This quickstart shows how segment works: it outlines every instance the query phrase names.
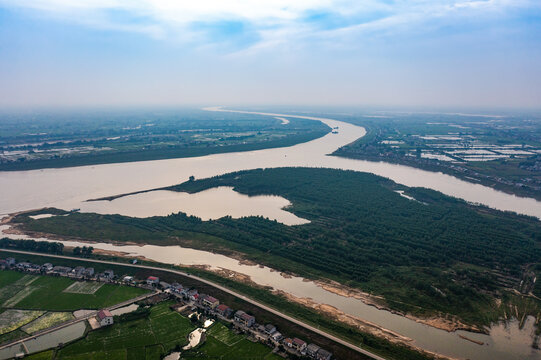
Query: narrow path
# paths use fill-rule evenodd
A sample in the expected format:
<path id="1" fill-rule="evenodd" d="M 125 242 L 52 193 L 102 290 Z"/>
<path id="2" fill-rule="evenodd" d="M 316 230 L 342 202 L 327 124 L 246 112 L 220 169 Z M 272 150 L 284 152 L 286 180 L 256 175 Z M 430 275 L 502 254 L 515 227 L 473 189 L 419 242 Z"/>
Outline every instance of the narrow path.
<path id="1" fill-rule="evenodd" d="M 232 290 L 210 281 L 197 276 L 176 270 L 144 265 L 129 264 L 118 262 L 102 260 L 86 259 L 62 255 L 56 255 L 16 250 L 0 249 L 0 251 L 41 256 L 51 257 L 78 261 L 91 262 L 123 266 L 167 272 L 179 275 L 193 279 L 211 286 L 215 288 L 228 293 L 271 313 L 329 339 L 333 341 L 376 360 L 385 360 L 387 359 L 359 347 L 328 333 L 272 308 Z"/>

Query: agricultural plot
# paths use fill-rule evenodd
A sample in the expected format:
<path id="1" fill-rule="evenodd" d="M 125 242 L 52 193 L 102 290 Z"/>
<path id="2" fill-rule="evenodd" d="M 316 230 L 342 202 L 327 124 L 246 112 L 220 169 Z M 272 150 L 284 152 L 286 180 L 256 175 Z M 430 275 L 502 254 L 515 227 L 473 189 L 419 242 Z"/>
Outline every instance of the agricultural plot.
<path id="1" fill-rule="evenodd" d="M 11 304 L 13 302 L 7 301 L 14 297 L 21 291 L 38 279 L 38 276 L 26 275 L 17 272 L 9 271 L 2 271 L 0 274 L 0 304 L 3 304 L 4 307 L 9 307 L 12 305 L 6 305 L 5 303 Z M 26 296 L 23 292 L 18 299 L 14 299 L 15 303 L 19 301 L 22 297 Z"/>
<path id="2" fill-rule="evenodd" d="M 221 323 L 217 323 L 211 327 L 207 332 L 208 336 L 212 336 L 226 345 L 231 346 L 239 342 L 245 338 L 245 336 L 236 334 Z"/>
<path id="3" fill-rule="evenodd" d="M 70 279 L 62 277 L 38 276 L 32 276 L 26 275 L 18 277 L 12 274 L 22 275 L 16 272 L 2 271 L 0 275 L 5 286 L 0 288 L 0 302 L 4 307 L 56 311 L 71 311 L 83 308 L 88 309 L 97 309 L 115 304 L 144 294 L 148 291 L 138 288 L 91 282 L 76 282 Z"/>
<path id="4" fill-rule="evenodd" d="M 37 332 L 51 327 L 69 320 L 73 319 L 73 315 L 68 312 L 50 312 L 40 317 L 28 324 L 20 329 L 29 334 L 33 334 Z"/>
<path id="5" fill-rule="evenodd" d="M 15 306 L 15 305 L 29 295 L 34 291 L 38 289 L 34 287 L 29 287 L 27 286 L 23 288 L 12 297 L 5 301 L 2 306 L 6 308 L 16 307 Z"/>
<path id="6" fill-rule="evenodd" d="M 229 346 L 215 338 L 214 336 L 210 335 L 207 338 L 205 343 L 200 346 L 181 355 L 181 359 L 209 359 L 232 360 L 243 360 L 282 359 L 273 353 L 272 355 L 272 349 L 260 343 L 254 343 L 246 339 L 243 339 L 232 346 Z"/>
<path id="7" fill-rule="evenodd" d="M 91 332 L 84 338 L 60 350 L 57 355 L 57 359 L 123 359 L 160 359 L 160 356 L 170 351 L 178 345 L 182 346 L 187 343 L 186 337 L 195 328 L 188 319 L 169 309 L 170 303 L 163 303 L 153 307 L 149 317 L 121 323 L 116 323 L 112 326 L 104 328 Z"/>
<path id="8" fill-rule="evenodd" d="M 26 324 L 43 315 L 44 311 L 20 310 L 10 309 L 5 311 L 0 314 L 0 335 L 13 331 Z"/>
<path id="9" fill-rule="evenodd" d="M 100 289 L 103 284 L 104 283 L 96 282 L 92 282 L 88 281 L 90 282 L 75 282 L 62 291 L 66 293 L 87 294 L 93 294 L 99 289 Z"/>

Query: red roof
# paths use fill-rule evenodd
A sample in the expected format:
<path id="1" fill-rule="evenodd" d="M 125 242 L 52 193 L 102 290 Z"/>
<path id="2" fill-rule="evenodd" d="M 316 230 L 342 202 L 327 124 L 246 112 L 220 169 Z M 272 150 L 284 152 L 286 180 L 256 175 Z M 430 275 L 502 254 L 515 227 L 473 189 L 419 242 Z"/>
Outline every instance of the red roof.
<path id="1" fill-rule="evenodd" d="M 158 278 L 154 276 L 150 276 L 149 275 L 148 280 L 155 281 L 159 280 L 158 279 Z"/>
<path id="2" fill-rule="evenodd" d="M 301 346 L 305 344 L 306 344 L 306 342 L 298 338 L 294 338 L 293 340 L 293 344 L 294 343 L 297 345 Z"/>
<path id="3" fill-rule="evenodd" d="M 224 311 L 228 309 L 228 306 L 224 304 L 222 304 L 218 306 L 217 309 L 217 310 L 222 311 Z"/>
<path id="4" fill-rule="evenodd" d="M 208 301 L 212 303 L 216 302 L 217 300 L 217 299 L 211 296 L 207 296 L 206 299 Z"/>
<path id="5" fill-rule="evenodd" d="M 107 317 L 111 317 L 113 316 L 109 310 L 105 309 L 100 311 L 99 311 L 97 315 L 100 321 Z"/>

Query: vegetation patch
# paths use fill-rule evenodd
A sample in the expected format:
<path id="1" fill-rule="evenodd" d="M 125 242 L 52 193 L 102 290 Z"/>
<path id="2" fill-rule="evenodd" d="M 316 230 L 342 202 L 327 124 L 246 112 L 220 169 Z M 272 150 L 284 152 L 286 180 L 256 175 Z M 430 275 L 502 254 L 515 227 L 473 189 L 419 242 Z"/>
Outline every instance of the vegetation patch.
<path id="1" fill-rule="evenodd" d="M 33 334 L 37 332 L 54 326 L 67 321 L 73 319 L 73 315 L 69 312 L 49 312 L 21 328 L 25 332 L 29 334 Z"/>
<path id="2" fill-rule="evenodd" d="M 330 278 L 346 285 L 384 296 L 388 307 L 420 316 L 457 316 L 466 324 L 487 325 L 498 319 L 493 310 L 496 299 L 505 298 L 506 289 L 512 288 L 527 295 L 534 286 L 531 272 L 537 272 L 541 251 L 541 224 L 537 219 L 501 212 L 470 204 L 428 189 L 408 188 L 374 175 L 349 171 L 302 168 L 279 168 L 237 172 L 212 178 L 185 182 L 169 190 L 196 192 L 219 186 L 233 186 L 236 191 L 250 195 L 279 195 L 291 200 L 292 206 L 287 210 L 312 222 L 298 226 L 289 226 L 259 217 L 233 219 L 229 217 L 207 221 L 181 213 L 168 216 L 141 219 L 122 216 L 73 213 L 67 216 L 33 220 L 22 215 L 17 218 L 25 229 L 61 235 L 78 236 L 92 240 L 151 243 L 159 245 L 177 244 L 225 253 L 242 253 L 247 258 L 282 271 L 292 272 L 309 278 Z M 401 196 L 394 190 L 403 190 L 420 202 L 415 202 Z M 187 232 L 201 234 L 198 239 L 185 240 Z"/>
<path id="3" fill-rule="evenodd" d="M 45 311 L 20 310 L 14 309 L 8 309 L 0 314 L 0 335 L 13 331 L 41 316 Z"/>
<path id="4" fill-rule="evenodd" d="M 11 296 L 17 290 L 16 296 L 8 299 L 8 305 L 12 303 L 19 308 L 30 309 L 56 311 L 72 311 L 80 309 L 98 309 L 113 305 L 141 295 L 149 291 L 140 288 L 93 282 L 83 283 L 82 287 L 86 292 L 81 293 L 65 292 L 64 290 L 76 282 L 71 279 L 63 277 L 41 276 L 31 276 L 32 282 L 27 286 L 19 285 L 30 282 L 30 278 L 22 277 L 11 283 L 4 281 L 8 284 L 0 289 L 0 294 L 10 293 Z M 17 278 L 9 274 L 12 273 L 19 274 L 11 271 L 0 271 L 0 279 L 5 276 L 11 279 Z M 93 289 L 99 287 L 92 293 L 88 292 L 91 287 Z M 21 291 L 24 292 L 19 296 Z"/>
<path id="5" fill-rule="evenodd" d="M 90 281 L 86 282 L 75 282 L 62 291 L 66 293 L 85 294 L 93 294 L 99 289 L 100 289 L 103 284 L 102 282 L 93 282 Z"/>
<path id="6" fill-rule="evenodd" d="M 141 353 L 145 356 L 145 349 L 148 349 L 148 353 L 152 354 L 151 359 L 158 359 L 178 346 L 187 344 L 186 336 L 196 328 L 189 320 L 169 308 L 172 303 L 165 302 L 152 307 L 150 317 L 131 321 L 116 323 L 112 326 L 90 332 L 86 337 L 65 347 L 58 352 L 57 359 L 77 359 L 84 354 L 94 354 L 95 358 L 100 354 L 106 354 L 115 353 L 118 359 L 139 358 Z"/>

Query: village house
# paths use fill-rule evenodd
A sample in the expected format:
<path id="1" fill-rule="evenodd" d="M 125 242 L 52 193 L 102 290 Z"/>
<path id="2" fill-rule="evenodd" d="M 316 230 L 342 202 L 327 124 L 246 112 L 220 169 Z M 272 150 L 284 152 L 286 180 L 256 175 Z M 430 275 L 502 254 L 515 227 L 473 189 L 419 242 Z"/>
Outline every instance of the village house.
<path id="1" fill-rule="evenodd" d="M 146 281 L 147 284 L 153 286 L 157 286 L 159 283 L 159 278 L 154 276 L 149 276 Z"/>
<path id="2" fill-rule="evenodd" d="M 5 259 L 8 267 L 11 267 L 15 265 L 16 263 L 15 259 L 11 257 Z"/>
<path id="3" fill-rule="evenodd" d="M 332 357 L 332 353 L 323 349 L 321 349 L 317 352 L 316 356 L 316 360 L 330 360 Z"/>
<path id="4" fill-rule="evenodd" d="M 80 278 L 82 277 L 85 270 L 85 268 L 81 266 L 76 266 L 72 271 L 72 273 L 75 277 Z"/>
<path id="5" fill-rule="evenodd" d="M 211 296 L 207 295 L 201 301 L 202 305 L 203 305 L 212 309 L 216 308 L 219 304 L 219 301 L 215 298 Z"/>
<path id="6" fill-rule="evenodd" d="M 269 335 L 271 335 L 277 331 L 276 327 L 275 326 L 271 324 L 266 324 L 264 328 L 264 332 Z"/>
<path id="7" fill-rule="evenodd" d="M 234 318 L 234 320 L 239 323 L 244 325 L 247 327 L 251 327 L 255 322 L 255 317 L 248 314 L 241 310 L 239 310 L 235 313 Z"/>
<path id="8" fill-rule="evenodd" d="M 0 269 L 2 269 L 2 270 L 7 268 L 8 266 L 7 261 L 3 259 L 0 259 Z"/>
<path id="9" fill-rule="evenodd" d="M 105 277 L 109 278 L 107 279 L 112 279 L 114 278 L 114 274 L 113 270 L 105 270 L 103 273 Z"/>
<path id="10" fill-rule="evenodd" d="M 17 268 L 23 270 L 30 268 L 32 264 L 28 262 L 21 262 L 16 265 Z"/>
<path id="11" fill-rule="evenodd" d="M 271 339 L 275 341 L 275 342 L 279 342 L 283 339 L 283 335 L 279 332 L 278 331 L 274 332 L 271 336 Z"/>
<path id="12" fill-rule="evenodd" d="M 168 283 L 164 281 L 160 281 L 162 282 L 159 282 L 159 286 L 162 290 L 166 290 L 171 288 L 171 285 Z"/>
<path id="13" fill-rule="evenodd" d="M 306 348 L 306 354 L 311 357 L 314 358 L 315 358 L 317 353 L 321 348 L 317 345 L 313 343 L 310 343 Z"/>
<path id="14" fill-rule="evenodd" d="M 293 347 L 297 350 L 302 353 L 304 352 L 307 346 L 306 342 L 298 338 L 294 338 L 293 341 Z"/>
<path id="15" fill-rule="evenodd" d="M 50 263 L 46 263 L 41 266 L 43 267 L 41 267 L 44 272 L 48 272 L 53 270 L 53 265 Z"/>
<path id="16" fill-rule="evenodd" d="M 180 294 L 183 289 L 182 285 L 178 283 L 175 282 L 171 284 L 171 290 L 176 293 L 179 294 Z"/>
<path id="17" fill-rule="evenodd" d="M 134 280 L 133 276 L 126 276 L 123 278 L 123 282 L 128 283 L 133 283 L 134 281 Z"/>
<path id="18" fill-rule="evenodd" d="M 109 310 L 105 309 L 104 310 L 100 310 L 97 315 L 97 319 L 101 326 L 105 326 L 112 325 L 113 323 L 113 316 Z"/>
<path id="19" fill-rule="evenodd" d="M 199 298 L 198 291 L 196 289 L 192 289 L 188 291 L 186 295 L 189 300 L 195 301 Z"/>
<path id="20" fill-rule="evenodd" d="M 53 269 L 53 273 L 65 276 L 72 270 L 70 267 L 58 266 L 54 266 Z"/>
<path id="21" fill-rule="evenodd" d="M 220 304 L 215 308 L 215 312 L 219 315 L 225 318 L 228 318 L 232 315 L 233 311 L 231 308 L 224 304 Z"/>
<path id="22" fill-rule="evenodd" d="M 287 338 L 283 340 L 283 345 L 288 347 L 289 348 L 293 348 L 293 339 L 289 338 Z"/>
<path id="23" fill-rule="evenodd" d="M 83 274 L 84 276 L 89 278 L 93 277 L 95 272 L 94 268 L 90 267 L 85 269 Z"/>

